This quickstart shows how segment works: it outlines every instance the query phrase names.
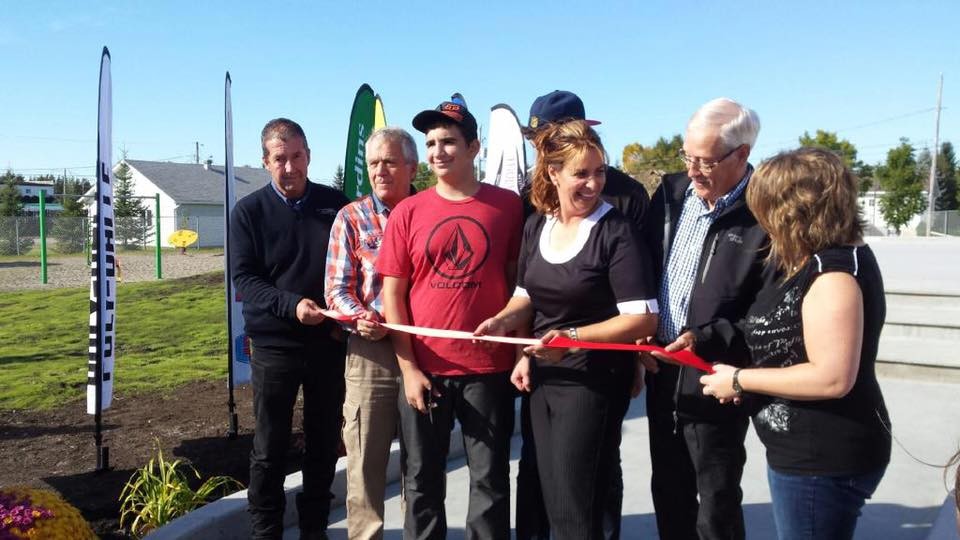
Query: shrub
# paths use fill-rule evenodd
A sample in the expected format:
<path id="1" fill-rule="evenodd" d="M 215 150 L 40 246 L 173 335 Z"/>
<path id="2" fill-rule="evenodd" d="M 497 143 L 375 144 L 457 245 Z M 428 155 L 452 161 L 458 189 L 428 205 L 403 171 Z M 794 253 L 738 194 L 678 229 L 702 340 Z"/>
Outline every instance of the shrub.
<path id="1" fill-rule="evenodd" d="M 0 540 L 29 538 L 83 540 L 96 538 L 92 530 L 76 508 L 67 503 L 56 492 L 20 486 L 14 486 L 9 488 L 0 488 Z"/>
<path id="2" fill-rule="evenodd" d="M 242 489 L 242 484 L 227 476 L 218 476 L 207 479 L 195 490 L 190 487 L 186 471 L 200 481 L 200 475 L 193 466 L 182 464 L 180 460 L 170 462 L 165 460 L 158 444 L 158 452 L 156 458 L 151 458 L 147 465 L 135 471 L 122 490 L 120 497 L 121 504 L 120 523 L 122 528 L 131 519 L 130 530 L 133 535 L 140 537 L 157 528 L 205 504 L 216 492 L 221 491 L 225 494 L 232 488 Z"/>

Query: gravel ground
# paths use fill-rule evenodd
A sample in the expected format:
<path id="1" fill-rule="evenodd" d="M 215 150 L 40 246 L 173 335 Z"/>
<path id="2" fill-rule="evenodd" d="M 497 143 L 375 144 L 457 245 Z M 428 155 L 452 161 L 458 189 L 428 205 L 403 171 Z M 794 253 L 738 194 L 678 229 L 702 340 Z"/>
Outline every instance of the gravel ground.
<path id="1" fill-rule="evenodd" d="M 48 283 L 44 285 L 40 283 L 40 260 L 27 260 L 0 261 L 0 291 L 9 291 L 29 289 L 88 286 L 90 282 L 90 270 L 84 257 L 52 257 L 48 258 Z M 187 254 L 171 253 L 164 253 L 162 258 L 163 278 L 178 278 L 223 269 L 223 253 L 189 252 Z M 127 252 L 120 255 L 120 282 L 146 281 L 155 279 L 155 255 L 151 252 L 141 254 Z"/>

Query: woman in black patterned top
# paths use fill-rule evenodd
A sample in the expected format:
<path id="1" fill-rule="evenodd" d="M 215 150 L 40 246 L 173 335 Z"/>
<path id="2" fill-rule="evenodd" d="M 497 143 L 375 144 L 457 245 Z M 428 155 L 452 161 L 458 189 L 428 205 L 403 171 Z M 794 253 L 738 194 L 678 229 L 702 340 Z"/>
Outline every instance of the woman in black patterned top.
<path id="1" fill-rule="evenodd" d="M 878 265 L 870 248 L 862 240 L 863 225 L 856 201 L 858 187 L 855 178 L 836 155 L 824 149 L 805 148 L 776 156 L 758 167 L 747 190 L 747 203 L 772 240 L 769 264 L 776 264 L 785 274 L 784 281 L 760 294 L 742 326 L 754 365 L 746 370 L 717 364 L 714 374 L 701 377 L 705 393 L 724 401 L 738 401 L 743 396 L 751 407 L 756 431 L 767 449 L 768 477 L 779 539 L 852 539 L 861 507 L 877 487 L 890 459 L 889 419 L 874 368 L 885 311 L 884 289 Z"/>
<path id="2" fill-rule="evenodd" d="M 538 158 L 532 183 L 531 200 L 538 211 L 525 224 L 518 266 L 518 284 L 513 296 L 503 311 L 479 325 L 477 334 L 533 333 L 544 344 L 559 334 L 578 340 L 629 343 L 655 333 L 657 322 L 657 292 L 652 282 L 649 259 L 632 223 L 600 197 L 605 181 L 605 153 L 596 132 L 584 121 L 571 121 L 545 126 L 534 138 Z M 602 539 L 604 500 L 618 454 L 622 422 L 629 403 L 638 358 L 634 353 L 617 351 L 549 348 L 540 344 L 524 349 L 510 378 L 520 391 L 531 392 L 530 411 L 538 468 L 551 535 L 555 539 Z"/>

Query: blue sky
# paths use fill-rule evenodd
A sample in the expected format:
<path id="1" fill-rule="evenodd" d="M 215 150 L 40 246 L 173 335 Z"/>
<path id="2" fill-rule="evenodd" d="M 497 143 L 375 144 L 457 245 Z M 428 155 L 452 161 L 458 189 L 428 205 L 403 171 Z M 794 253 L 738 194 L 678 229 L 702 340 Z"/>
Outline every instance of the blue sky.
<path id="1" fill-rule="evenodd" d="M 131 159 L 192 161 L 195 140 L 202 144 L 201 155 L 223 163 L 223 79 L 228 69 L 233 79 L 235 164 L 260 166 L 259 130 L 270 117 L 289 116 L 304 125 L 312 149 L 311 178 L 326 180 L 343 160 L 351 102 L 360 83 L 369 83 L 383 98 L 388 122 L 409 129 L 412 116 L 459 91 L 483 125 L 491 105 L 508 103 L 525 119 L 533 98 L 555 89 L 573 90 L 585 100 L 588 117 L 603 121 L 599 131 L 614 162 L 628 143 L 652 144 L 658 137 L 681 133 L 688 116 L 705 100 L 726 95 L 756 109 L 763 123 L 753 161 L 794 145 L 804 130 L 829 129 L 854 143 L 867 163 L 878 162 L 904 136 L 920 148 L 932 144 L 938 76 L 945 75 L 940 139 L 960 144 L 960 2 L 916 2 L 578 2 L 559 0 L 548 2 L 269 2 L 23 2 L 0 0 L 0 113 L 0 166 L 28 175 L 46 173 L 91 174 L 96 155 L 97 74 L 102 46 L 108 46 L 113 57 L 114 158 L 125 148 Z"/>

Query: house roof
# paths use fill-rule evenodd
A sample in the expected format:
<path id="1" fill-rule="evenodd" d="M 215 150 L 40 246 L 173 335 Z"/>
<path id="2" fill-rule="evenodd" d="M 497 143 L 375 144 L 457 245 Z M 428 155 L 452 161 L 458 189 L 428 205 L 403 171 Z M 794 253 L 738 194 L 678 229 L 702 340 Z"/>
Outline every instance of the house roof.
<path id="1" fill-rule="evenodd" d="M 188 164 L 126 159 L 128 166 L 142 174 L 173 199 L 178 204 L 224 204 L 224 167 L 213 165 L 206 168 L 201 164 Z M 234 166 L 236 196 L 239 199 L 262 187 L 271 180 L 269 172 L 261 168 Z"/>

